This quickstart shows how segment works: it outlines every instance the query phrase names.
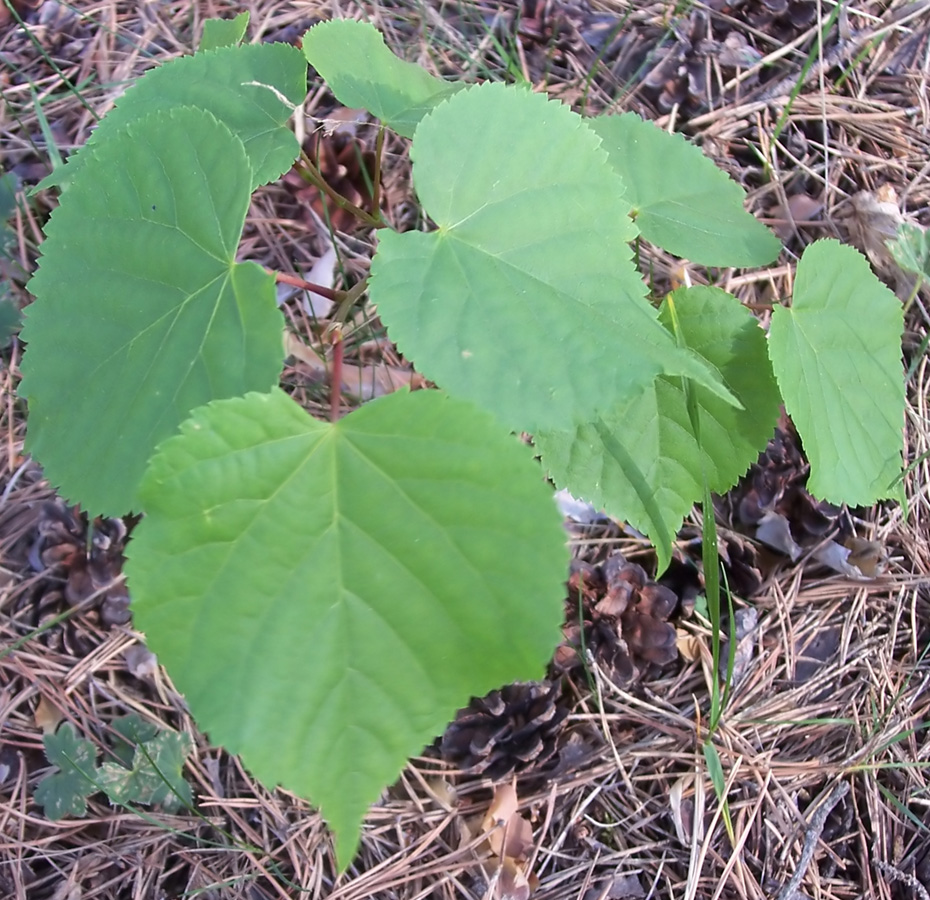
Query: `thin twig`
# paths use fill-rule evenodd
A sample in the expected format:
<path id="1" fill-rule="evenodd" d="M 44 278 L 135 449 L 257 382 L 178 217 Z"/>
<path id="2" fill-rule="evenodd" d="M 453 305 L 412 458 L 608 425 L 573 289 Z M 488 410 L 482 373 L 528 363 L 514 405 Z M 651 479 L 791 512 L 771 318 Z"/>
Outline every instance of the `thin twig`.
<path id="1" fill-rule="evenodd" d="M 793 875 L 777 895 L 775 900 L 793 900 L 797 895 L 801 882 L 812 859 L 827 818 L 832 810 L 837 804 L 849 792 L 849 782 L 842 781 L 835 784 L 826 798 L 817 808 L 810 818 L 809 823 L 805 831 L 804 842 L 799 862 Z"/>
<path id="2" fill-rule="evenodd" d="M 276 283 L 281 283 L 296 287 L 319 295 L 334 302 L 341 302 L 346 292 L 340 291 L 307 281 L 297 276 L 286 273 L 278 272 L 272 272 L 275 277 Z"/>
<path id="3" fill-rule="evenodd" d="M 920 900 L 930 900 L 930 894 L 915 876 L 908 874 L 893 866 L 881 860 L 877 860 L 874 864 L 879 873 L 889 882 L 893 882 L 898 881 L 911 888 Z"/>

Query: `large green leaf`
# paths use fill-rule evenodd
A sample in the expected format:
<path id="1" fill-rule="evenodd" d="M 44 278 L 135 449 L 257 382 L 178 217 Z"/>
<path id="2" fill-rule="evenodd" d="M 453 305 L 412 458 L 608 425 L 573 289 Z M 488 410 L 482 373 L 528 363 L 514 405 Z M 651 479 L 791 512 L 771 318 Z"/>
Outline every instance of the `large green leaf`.
<path id="1" fill-rule="evenodd" d="M 521 89 L 486 83 L 454 95 L 422 121 L 413 140 L 414 178 L 421 203 L 439 227 L 435 233 L 382 233 L 373 265 L 370 295 L 393 339 L 425 375 L 447 389 L 492 410 L 514 429 L 566 428 L 644 389 L 659 373 L 686 374 L 720 388 L 706 364 L 678 348 L 644 297 L 645 288 L 632 263 L 627 242 L 635 236 L 620 178 L 611 170 L 597 138 L 569 108 Z"/>
<path id="2" fill-rule="evenodd" d="M 101 120 L 85 146 L 62 167 L 38 185 L 43 188 L 76 178 L 78 168 L 88 159 L 90 148 L 105 146 L 129 123 L 142 118 L 155 111 L 191 106 L 209 111 L 239 137 L 246 149 L 252 170 L 250 179 L 252 189 L 274 180 L 291 167 L 299 152 L 299 143 L 285 124 L 306 96 L 306 62 L 299 49 L 278 43 L 223 47 L 174 60 L 145 74 L 118 100 L 116 106 Z"/>
<path id="3" fill-rule="evenodd" d="M 703 466 L 712 491 L 723 492 L 733 485 L 765 447 L 777 421 L 780 398 L 766 354 L 765 336 L 754 317 L 729 294 L 711 286 L 677 290 L 672 296 L 683 341 L 715 365 L 744 407 L 738 410 L 701 387 L 693 389 L 700 414 L 701 446 L 695 440 L 680 379 L 660 377 L 643 394 L 615 406 L 599 420 L 568 431 L 538 433 L 534 440 L 554 481 L 650 535 L 658 549 L 662 569 L 668 560 L 670 541 L 693 504 L 703 496 Z M 661 320 L 672 327 L 667 301 L 660 313 Z"/>
<path id="4" fill-rule="evenodd" d="M 412 137 L 420 120 L 440 101 L 463 87 L 462 83 L 449 83 L 431 75 L 419 66 L 400 59 L 388 49 L 381 34 L 371 24 L 345 19 L 318 23 L 303 36 L 302 47 L 307 59 L 323 78 L 340 102 L 350 108 L 359 107 L 365 109 L 402 136 Z"/>
<path id="5" fill-rule="evenodd" d="M 207 112 L 188 108 L 153 113 L 127 127 L 85 158 L 84 165 L 48 223 L 39 269 L 29 286 L 37 301 L 28 308 L 23 336 L 29 346 L 24 358 L 22 391 L 30 403 L 27 445 L 61 492 L 93 513 L 120 514 L 139 507 L 135 494 L 151 452 L 196 407 L 212 399 L 269 389 L 278 380 L 282 361 L 282 318 L 275 305 L 274 278 L 254 264 L 235 264 L 234 258 L 250 197 L 250 165 L 241 141 Z"/>
<path id="6" fill-rule="evenodd" d="M 396 393 L 368 404 L 335 424 L 315 422 L 279 390 L 206 405 L 157 451 L 142 489 L 147 515 L 133 534 L 127 568 L 135 619 L 212 740 L 240 754 L 256 776 L 269 785 L 278 782 L 316 802 L 336 833 L 338 858 L 346 866 L 356 848 L 361 818 L 407 760 L 440 732 L 459 706 L 505 682 L 540 677 L 558 639 L 568 551 L 554 502 L 528 449 L 504 432 L 491 416 L 437 392 Z"/>
<path id="7" fill-rule="evenodd" d="M 808 488 L 815 496 L 836 503 L 864 506 L 891 495 L 891 486 L 901 471 L 905 393 L 901 349 L 903 314 L 900 301 L 876 278 L 864 257 L 852 248 L 828 239 L 809 245 L 798 265 L 791 308 L 778 306 L 773 310 L 768 349 L 785 404 L 798 430 L 812 468 Z"/>
<path id="8" fill-rule="evenodd" d="M 600 116 L 586 121 L 601 138 L 611 163 L 629 187 L 629 197 L 637 224 L 646 239 L 677 255 L 704 265 L 721 266 L 758 266 L 767 264 L 777 257 L 781 246 L 778 239 L 763 225 L 744 209 L 744 191 L 696 147 L 677 134 L 671 134 L 642 119 L 635 112 L 619 115 Z"/>

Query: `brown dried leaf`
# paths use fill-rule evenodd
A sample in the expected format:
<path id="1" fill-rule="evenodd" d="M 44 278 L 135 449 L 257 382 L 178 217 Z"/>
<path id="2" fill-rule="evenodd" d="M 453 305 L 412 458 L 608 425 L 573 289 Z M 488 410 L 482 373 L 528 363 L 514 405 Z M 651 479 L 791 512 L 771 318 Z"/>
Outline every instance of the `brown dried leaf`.
<path id="1" fill-rule="evenodd" d="M 886 244 L 896 236 L 901 224 L 905 222 L 915 223 L 914 219 L 902 215 L 896 193 L 892 185 L 884 184 L 876 192 L 860 191 L 850 199 L 851 210 L 845 220 L 850 243 L 865 253 L 881 278 L 889 284 L 900 299 L 907 300 L 917 281 L 917 276 L 902 270 Z M 920 293 L 926 297 L 927 289 L 923 287 Z"/>
<path id="2" fill-rule="evenodd" d="M 481 824 L 480 831 L 486 834 L 486 845 L 493 858 L 490 864 L 484 866 L 490 877 L 496 880 L 496 896 L 503 900 L 528 900 L 534 886 L 534 876 L 525 872 L 525 864 L 531 855 L 534 846 L 531 822 L 519 813 L 519 802 L 514 782 L 497 786 L 490 807 Z"/>
<path id="3" fill-rule="evenodd" d="M 145 646 L 141 644 L 134 644 L 125 652 L 124 657 L 128 671 L 136 678 L 143 679 L 153 676 L 157 670 L 158 666 L 157 657 Z"/>
<path id="4" fill-rule="evenodd" d="M 679 654 L 688 662 L 692 662 L 700 658 L 703 642 L 695 635 L 683 629 L 676 630 L 676 642 Z"/>
<path id="5" fill-rule="evenodd" d="M 353 395 L 364 401 L 390 393 L 406 385 L 414 389 L 423 386 L 424 382 L 421 376 L 409 369 L 381 364 L 366 366 L 344 363 L 342 369 L 342 391 L 344 395 Z M 328 380 L 328 366 L 324 359 L 309 345 L 304 343 L 295 333 L 287 331 L 284 336 L 285 355 L 294 357 L 310 369 L 312 376 L 322 381 Z"/>
<path id="6" fill-rule="evenodd" d="M 694 780 L 692 775 L 684 775 L 675 781 L 669 791 L 669 803 L 672 819 L 679 842 L 682 846 L 687 847 L 691 845 L 694 822 L 694 805 L 692 800 L 685 798 L 684 793 Z"/>
<path id="7" fill-rule="evenodd" d="M 482 830 L 486 832 L 494 828 L 505 824 L 516 814 L 518 807 L 518 799 L 515 785 L 511 783 L 496 786 L 490 807 L 482 823 Z"/>
<path id="8" fill-rule="evenodd" d="M 531 873 L 528 877 L 521 864 L 520 866 L 513 858 L 506 857 L 502 861 L 496 887 L 496 895 L 499 900 L 528 900 L 534 889 L 534 877 Z"/>
<path id="9" fill-rule="evenodd" d="M 519 802 L 514 782 L 496 786 L 491 805 L 481 825 L 481 831 L 487 834 L 489 847 L 494 855 L 503 858 L 509 857 L 518 860 L 526 860 L 533 846 L 532 829 L 530 822 L 518 814 Z"/>
<path id="10" fill-rule="evenodd" d="M 820 563 L 850 578 L 861 580 L 871 579 L 881 575 L 887 562 L 883 546 L 880 542 L 869 541 L 855 536 L 849 536 L 842 545 L 834 541 L 828 541 L 816 551 L 814 558 Z"/>
<path id="11" fill-rule="evenodd" d="M 45 695 L 41 695 L 34 713 L 34 720 L 36 725 L 41 729 L 44 734 L 53 734 L 62 720 L 63 716 L 60 710 L 53 704 L 48 699 Z"/>
<path id="12" fill-rule="evenodd" d="M 855 536 L 849 536 L 844 542 L 845 546 L 849 551 L 847 562 L 858 569 L 865 578 L 874 578 L 883 574 L 888 561 L 884 546 L 881 542 L 868 540 Z"/>

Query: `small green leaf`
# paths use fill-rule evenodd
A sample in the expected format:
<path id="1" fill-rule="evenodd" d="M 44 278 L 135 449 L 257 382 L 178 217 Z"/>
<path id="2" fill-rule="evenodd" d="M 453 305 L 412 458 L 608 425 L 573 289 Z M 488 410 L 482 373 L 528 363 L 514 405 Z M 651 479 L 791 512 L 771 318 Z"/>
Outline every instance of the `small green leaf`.
<path id="1" fill-rule="evenodd" d="M 631 261 L 628 243 L 637 233 L 628 218 L 621 180 L 611 169 L 595 135 L 566 106 L 518 88 L 488 83 L 462 91 L 443 103 L 419 125 L 411 150 L 416 188 L 424 208 L 439 226 L 437 232 L 380 233 L 380 244 L 372 265 L 370 295 L 396 344 L 428 378 L 492 411 L 515 430 L 567 427 L 642 391 L 659 373 L 686 374 L 729 396 L 706 364 L 678 348 L 645 298 L 645 286 Z"/>
<path id="2" fill-rule="evenodd" d="M 101 120 L 85 146 L 37 187 L 44 188 L 75 179 L 79 168 L 89 157 L 91 148 L 105 147 L 129 124 L 153 113 L 189 106 L 209 111 L 243 142 L 251 167 L 250 190 L 274 180 L 291 167 L 299 152 L 298 141 L 285 124 L 306 96 L 306 62 L 298 49 L 286 44 L 275 43 L 226 47 L 176 59 L 146 73 L 119 99 L 115 108 Z"/>
<path id="3" fill-rule="evenodd" d="M 97 775 L 96 764 L 97 751 L 93 742 L 78 738 L 71 724 L 66 722 L 61 724 L 55 734 L 44 735 L 43 740 L 46 755 L 50 763 L 58 767 L 59 771 L 42 778 L 35 791 L 35 801 L 43 806 L 47 817 L 55 822 L 67 815 L 83 816 L 87 811 L 87 797 L 101 790 L 95 779 Z"/>
<path id="4" fill-rule="evenodd" d="M 780 398 L 766 353 L 765 336 L 756 319 L 731 295 L 717 288 L 699 286 L 672 293 L 684 344 L 713 363 L 744 408 L 735 409 L 702 387 L 693 388 L 701 418 L 701 448 L 695 440 L 680 379 L 660 377 L 640 395 L 616 406 L 598 422 L 581 425 L 570 431 L 536 433 L 535 442 L 554 481 L 616 517 L 626 519 L 654 540 L 663 570 L 669 558 L 671 540 L 691 506 L 703 496 L 703 466 L 711 490 L 722 493 L 735 484 L 770 438 L 778 417 Z M 659 317 L 670 328 L 671 319 L 666 301 Z"/>
<path id="5" fill-rule="evenodd" d="M 247 10 L 230 19 L 212 18 L 204 22 L 203 32 L 198 52 L 207 51 L 233 45 L 239 45 L 244 38 L 249 21 L 250 16 Z"/>
<path id="6" fill-rule="evenodd" d="M 400 772 L 407 758 L 432 740 L 468 699 L 508 682 L 539 678 L 559 638 L 568 550 L 557 509 L 530 452 L 485 413 L 435 391 L 399 392 L 374 401 L 333 425 L 313 420 L 280 390 L 203 406 L 154 456 L 142 491 L 147 514 L 133 534 L 127 567 L 135 620 L 212 740 L 238 754 L 264 784 L 281 784 L 316 803 L 337 835 L 337 857 L 344 868 L 354 854 L 364 813 Z"/>
<path id="7" fill-rule="evenodd" d="M 908 223 L 902 223 L 899 228 L 894 240 L 890 241 L 888 246 L 899 266 L 907 271 L 920 276 L 930 285 L 930 237 L 927 230 L 917 225 Z"/>
<path id="8" fill-rule="evenodd" d="M 420 120 L 439 102 L 464 86 L 460 83 L 449 83 L 431 75 L 419 66 L 400 59 L 388 49 L 381 34 L 370 24 L 347 19 L 318 23 L 304 35 L 302 43 L 304 54 L 343 105 L 350 108 L 362 107 L 402 136 L 412 137 Z"/>
<path id="9" fill-rule="evenodd" d="M 192 799 L 190 784 L 183 778 L 182 770 L 187 756 L 192 748 L 192 741 L 187 734 L 165 731 L 138 745 L 135 752 L 131 770 L 115 763 L 104 763 L 99 769 L 99 784 L 114 804 L 136 804 L 159 805 L 168 812 L 175 812 L 183 806 L 190 806 Z"/>
<path id="10" fill-rule="evenodd" d="M 183 769 L 186 759 L 193 747 L 193 741 L 188 734 L 165 731 L 158 734 L 155 738 L 140 745 L 136 752 L 135 767 L 138 771 L 150 771 L 158 776 L 158 783 L 154 785 L 149 802 L 160 806 L 169 813 L 192 805 L 192 793 L 190 784 L 183 778 Z"/>
<path id="11" fill-rule="evenodd" d="M 796 425 L 812 468 L 808 488 L 817 497 L 835 503 L 865 506 L 889 495 L 890 486 L 901 472 L 905 394 L 901 348 L 903 317 L 901 302 L 875 276 L 864 257 L 855 250 L 828 239 L 809 245 L 798 264 L 792 306 L 773 309 L 769 338 L 769 352 L 786 407 Z"/>
<path id="12" fill-rule="evenodd" d="M 130 125 L 89 156 L 47 226 L 39 268 L 29 286 L 37 301 L 28 309 L 22 338 L 27 342 L 21 390 L 30 403 L 27 447 L 44 466 L 46 475 L 68 497 L 95 514 L 118 515 L 139 507 L 135 492 L 156 443 L 170 435 L 193 408 L 217 397 L 238 395 L 277 384 L 282 362 L 282 317 L 275 304 L 274 277 L 253 264 L 235 264 L 235 255 L 250 197 L 249 164 L 241 141 L 207 112 L 186 108 L 157 112 Z"/>
<path id="13" fill-rule="evenodd" d="M 721 761 L 716 746 L 708 740 L 702 746 L 703 753 L 707 767 L 718 801 L 726 804 L 726 780 Z"/>
<path id="14" fill-rule="evenodd" d="M 703 743 L 703 753 L 707 767 L 721 811 L 721 815 L 729 838 L 732 844 L 736 840 L 726 793 L 726 780 L 721 761 L 716 747 L 709 738 Z"/>
<path id="15" fill-rule="evenodd" d="M 111 748 L 113 752 L 125 767 L 131 768 L 133 756 L 138 745 L 154 738 L 158 733 L 158 728 L 154 723 L 142 719 L 136 712 L 125 716 L 114 719 L 111 724 L 120 737 L 113 744 Z"/>
<path id="16" fill-rule="evenodd" d="M 159 732 L 158 728 L 153 722 L 143 719 L 136 712 L 113 719 L 111 725 L 126 742 L 135 745 L 152 740 Z"/>
<path id="17" fill-rule="evenodd" d="M 767 228 L 744 209 L 745 194 L 742 189 L 695 146 L 677 134 L 671 134 L 642 119 L 635 112 L 591 118 L 587 123 L 601 137 L 611 163 L 627 184 L 636 222 L 646 239 L 679 256 L 700 264 L 712 266 L 762 266 L 774 260 L 780 251 L 780 242 Z"/>

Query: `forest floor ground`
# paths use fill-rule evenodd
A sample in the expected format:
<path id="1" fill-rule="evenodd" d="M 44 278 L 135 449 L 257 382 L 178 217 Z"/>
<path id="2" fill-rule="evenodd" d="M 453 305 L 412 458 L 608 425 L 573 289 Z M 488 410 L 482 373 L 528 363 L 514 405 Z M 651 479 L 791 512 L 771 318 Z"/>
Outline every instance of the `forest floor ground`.
<path id="1" fill-rule="evenodd" d="M 81 145 L 133 76 L 195 48 L 205 17 L 251 11 L 248 39 L 293 41 L 318 20 L 347 15 L 376 23 L 396 53 L 443 76 L 527 82 L 587 114 L 630 109 L 688 136 L 748 191 L 748 207 L 779 234 L 786 246 L 778 262 L 763 270 L 705 270 L 643 245 L 639 260 L 657 296 L 686 279 L 731 290 L 765 322 L 772 304 L 790 295 L 794 266 L 803 247 L 820 237 L 836 237 L 866 252 L 878 275 L 908 303 L 904 351 L 908 376 L 906 510 L 890 503 L 854 512 L 855 531 L 883 562 L 872 577 L 856 580 L 821 565 L 810 542 L 798 560 L 766 553 L 761 589 L 735 603 L 758 614 L 715 738 L 727 807 L 721 805 L 702 748 L 713 674 L 708 626 L 699 614 L 677 614 L 680 660 L 623 689 L 600 675 L 575 691 L 565 734 L 578 750 L 573 765 L 516 780 L 516 812 L 532 836 L 509 871 L 493 857 L 480 824 L 496 794 L 488 781 L 416 759 L 369 814 L 358 859 L 338 876 L 324 822 L 305 801 L 257 784 L 236 758 L 210 746 L 118 607 L 105 615 L 97 597 L 73 607 L 69 564 L 46 554 L 54 494 L 24 450 L 27 411 L 17 394 L 22 347 L 14 334 L 2 350 L 0 410 L 0 896 L 39 900 L 154 900 L 162 898 L 405 900 L 531 896 L 541 900 L 692 900 L 927 898 L 930 890 L 930 657 L 930 386 L 928 293 L 913 293 L 884 244 L 902 219 L 930 226 L 930 3 L 774 0 L 630 3 L 623 0 L 393 0 L 389 2 L 83 2 L 13 0 L 0 10 L 0 158 L 17 191 L 0 238 L 0 286 L 22 308 L 55 191 L 26 195 L 58 157 Z M 101 793 L 89 800 L 86 816 L 49 821 L 33 796 L 48 768 L 41 738 L 65 721 L 102 747 L 115 718 L 132 713 L 194 739 L 183 774 L 193 788 L 193 809 L 176 812 L 112 807 Z M 255 196 L 240 255 L 286 272 L 307 273 L 331 245 L 349 278 L 365 273 L 373 235 L 335 217 L 306 186 L 285 180 Z M 374 128 L 341 110 L 322 84 L 315 84 L 304 109 L 308 150 L 321 119 L 342 119 L 323 169 L 347 192 L 365 193 L 357 160 L 373 143 Z M 347 341 L 350 370 L 374 392 L 410 375 L 372 319 L 362 316 Z M 576 557 L 596 561 L 616 550 L 649 566 L 649 545 L 625 528 L 603 522 L 573 531 Z M 391 140 L 385 159 L 385 201 L 411 224 L 419 220 L 403 142 Z M 311 411 L 326 412 L 322 365 L 308 353 L 291 358 L 283 380 Z M 285 301 L 290 326 L 308 343 L 318 334 L 300 302 Z M 679 559 L 692 562 L 700 518 L 696 510 L 676 545 Z"/>

